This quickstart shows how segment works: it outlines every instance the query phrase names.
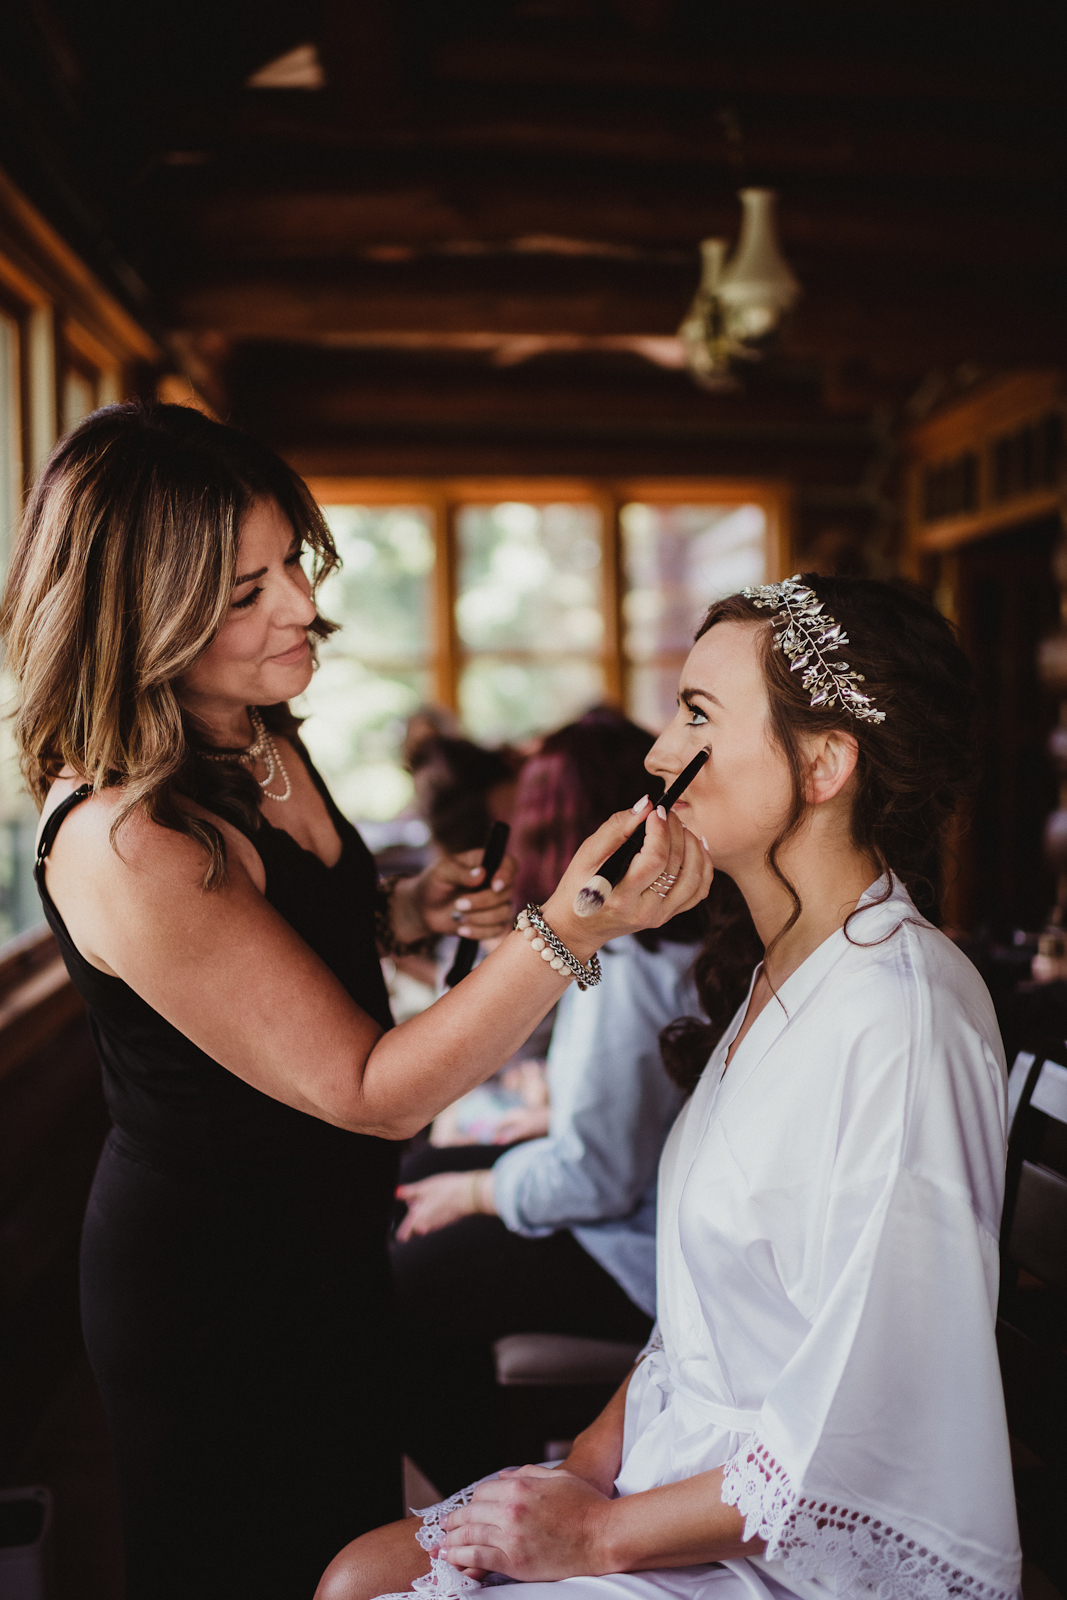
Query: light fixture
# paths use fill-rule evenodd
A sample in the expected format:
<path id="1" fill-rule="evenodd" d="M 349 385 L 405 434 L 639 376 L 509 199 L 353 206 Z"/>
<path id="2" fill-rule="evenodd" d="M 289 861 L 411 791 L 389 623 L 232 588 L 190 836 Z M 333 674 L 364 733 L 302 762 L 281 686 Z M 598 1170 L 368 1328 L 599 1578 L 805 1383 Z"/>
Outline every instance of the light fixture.
<path id="1" fill-rule="evenodd" d="M 743 210 L 740 238 L 734 255 L 726 261 L 727 242 L 715 237 L 701 242 L 702 276 L 698 291 L 678 331 L 691 375 L 699 384 L 710 389 L 727 390 L 738 386 L 730 368 L 735 362 L 761 359 L 761 345 L 802 291 L 778 246 L 774 213 L 776 195 L 772 190 L 748 188 L 739 192 Z"/>

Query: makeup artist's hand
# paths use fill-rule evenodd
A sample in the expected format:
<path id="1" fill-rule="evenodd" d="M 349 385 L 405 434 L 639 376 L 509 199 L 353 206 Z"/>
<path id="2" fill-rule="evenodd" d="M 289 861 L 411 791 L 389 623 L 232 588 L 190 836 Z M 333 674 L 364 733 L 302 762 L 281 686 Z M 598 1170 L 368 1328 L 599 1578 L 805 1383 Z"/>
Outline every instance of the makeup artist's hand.
<path id="1" fill-rule="evenodd" d="M 416 877 L 398 881 L 392 897 L 393 929 L 399 939 L 410 942 L 428 933 L 453 934 L 485 941 L 499 938 L 510 929 L 514 916 L 510 890 L 517 866 L 513 857 L 507 855 L 489 885 L 485 885 L 481 863 L 483 852 L 481 848 L 437 859 Z"/>
<path id="2" fill-rule="evenodd" d="M 713 865 L 705 844 L 686 829 L 675 813 L 652 807 L 646 797 L 634 810 L 616 814 L 578 848 L 560 883 L 542 910 L 548 925 L 581 960 L 613 938 L 648 927 L 658 927 L 706 897 L 713 877 Z M 645 842 L 621 881 L 591 915 L 577 916 L 574 907 L 577 894 L 597 873 L 599 868 L 629 837 L 643 820 L 646 824 Z"/>

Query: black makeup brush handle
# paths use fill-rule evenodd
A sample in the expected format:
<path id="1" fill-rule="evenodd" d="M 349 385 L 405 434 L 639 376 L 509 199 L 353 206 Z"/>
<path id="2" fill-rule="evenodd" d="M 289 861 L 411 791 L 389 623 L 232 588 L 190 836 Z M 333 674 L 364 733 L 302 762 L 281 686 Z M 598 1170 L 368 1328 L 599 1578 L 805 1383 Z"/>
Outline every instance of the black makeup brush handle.
<path id="1" fill-rule="evenodd" d="M 499 821 L 492 824 L 484 849 L 482 865 L 484 869 L 483 889 L 489 887 L 493 875 L 501 865 L 506 851 L 510 830 L 507 824 Z M 449 988 L 453 987 L 471 972 L 480 942 L 469 938 L 461 938 L 451 967 L 445 979 L 445 985 Z"/>
<path id="2" fill-rule="evenodd" d="M 623 879 L 630 864 L 642 847 L 646 832 L 646 823 L 642 822 L 634 832 L 599 869 L 598 874 L 614 887 Z M 698 752 L 658 802 L 668 812 L 710 758 L 707 750 Z"/>

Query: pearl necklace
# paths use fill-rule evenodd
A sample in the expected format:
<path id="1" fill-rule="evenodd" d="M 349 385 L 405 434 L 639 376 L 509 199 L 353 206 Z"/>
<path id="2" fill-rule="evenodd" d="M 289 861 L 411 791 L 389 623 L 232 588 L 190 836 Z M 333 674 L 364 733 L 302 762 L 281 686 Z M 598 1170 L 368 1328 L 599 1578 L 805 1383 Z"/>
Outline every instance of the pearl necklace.
<path id="1" fill-rule="evenodd" d="M 256 738 L 246 750 L 214 754 L 204 751 L 200 752 L 206 759 L 224 762 L 253 762 L 260 758 L 267 767 L 267 776 L 262 780 L 256 780 L 264 793 L 264 797 L 280 802 L 288 801 L 292 793 L 291 779 L 276 745 L 266 728 L 258 708 L 249 706 L 248 713 Z M 271 793 L 269 787 L 275 777 L 279 772 L 285 786 L 283 793 Z"/>

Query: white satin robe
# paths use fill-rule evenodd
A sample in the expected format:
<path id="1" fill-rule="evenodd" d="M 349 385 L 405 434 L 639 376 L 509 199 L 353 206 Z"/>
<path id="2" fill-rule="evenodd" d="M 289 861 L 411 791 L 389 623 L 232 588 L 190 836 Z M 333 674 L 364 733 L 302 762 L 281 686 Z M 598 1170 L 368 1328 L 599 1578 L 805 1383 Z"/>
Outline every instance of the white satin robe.
<path id="1" fill-rule="evenodd" d="M 627 1495 L 727 1465 L 721 1497 L 744 1512 L 746 1536 L 767 1540 L 765 1556 L 714 1566 L 555 1582 L 550 1600 L 658 1600 L 707 1592 L 708 1600 L 841 1594 L 891 1600 L 942 1600 L 955 1595 L 1011 1600 L 1019 1589 L 1020 1562 L 1009 1452 L 994 1333 L 1005 1144 L 1005 1070 L 998 1028 L 986 988 L 967 958 L 917 913 L 901 885 L 884 905 L 871 905 L 885 885 L 874 885 L 848 927 L 821 944 L 765 1007 L 724 1071 L 725 1057 L 747 1009 L 739 1010 L 668 1138 L 659 1170 L 657 1332 L 629 1384 L 618 1494 Z"/>

